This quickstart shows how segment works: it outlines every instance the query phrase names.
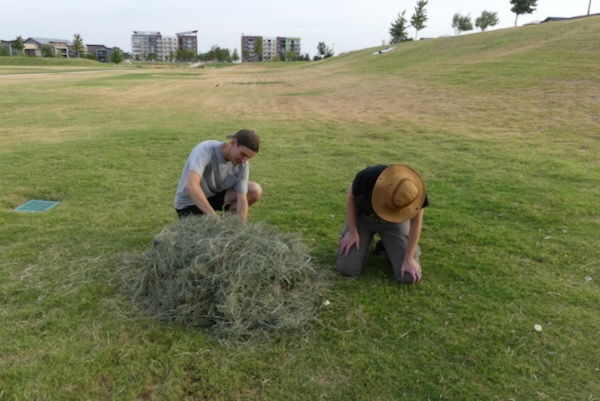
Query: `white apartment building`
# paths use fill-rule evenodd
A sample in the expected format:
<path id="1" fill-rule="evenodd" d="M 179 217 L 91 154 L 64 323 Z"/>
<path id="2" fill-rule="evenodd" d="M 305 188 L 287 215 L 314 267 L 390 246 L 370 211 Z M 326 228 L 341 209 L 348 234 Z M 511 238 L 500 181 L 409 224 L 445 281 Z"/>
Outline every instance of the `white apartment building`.
<path id="1" fill-rule="evenodd" d="M 179 49 L 186 50 L 192 50 L 195 54 L 197 50 L 197 44 L 196 31 L 185 32 L 174 35 L 163 35 L 159 32 L 155 31 L 134 31 L 131 38 L 132 50 L 132 55 L 134 59 L 147 60 L 150 53 L 156 55 L 156 60 L 161 61 L 172 61 Z"/>
<path id="2" fill-rule="evenodd" d="M 150 31 L 133 31 L 131 39 L 132 55 L 135 59 L 146 60 L 150 54 L 155 54 L 158 60 L 163 54 L 163 47 L 162 36 L 160 32 Z"/>
<path id="3" fill-rule="evenodd" d="M 263 40 L 263 61 L 273 61 L 273 60 L 277 54 L 277 38 L 273 37 L 273 38 L 264 37 Z"/>
<path id="4" fill-rule="evenodd" d="M 160 56 L 158 56 L 158 60 L 163 61 L 171 61 L 174 59 L 177 52 L 178 45 L 177 36 L 162 36 L 162 46 L 163 54 Z"/>
<path id="5" fill-rule="evenodd" d="M 273 38 L 269 37 L 241 35 L 242 62 L 272 61 L 277 57 L 284 61 L 288 58 L 290 53 L 294 53 L 297 57 L 301 56 L 301 39 L 298 37 L 279 37 Z"/>

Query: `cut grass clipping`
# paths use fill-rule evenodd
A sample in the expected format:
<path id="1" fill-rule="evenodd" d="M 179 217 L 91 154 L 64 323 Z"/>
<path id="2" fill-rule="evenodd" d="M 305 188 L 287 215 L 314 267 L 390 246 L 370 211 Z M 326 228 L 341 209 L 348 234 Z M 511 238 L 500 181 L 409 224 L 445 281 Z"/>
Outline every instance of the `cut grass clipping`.
<path id="1" fill-rule="evenodd" d="M 277 228 L 261 223 L 250 223 L 245 225 L 235 216 L 226 217 L 221 220 L 198 215 L 181 219 L 161 231 L 156 237 L 153 249 L 132 259 L 128 270 L 129 282 L 133 300 L 151 315 L 161 320 L 177 321 L 189 326 L 206 326 L 219 337 L 239 340 L 243 340 L 290 330 L 303 329 L 316 319 L 323 291 L 327 282 L 326 271 L 315 267 L 307 250 L 296 235 L 280 232 Z"/>

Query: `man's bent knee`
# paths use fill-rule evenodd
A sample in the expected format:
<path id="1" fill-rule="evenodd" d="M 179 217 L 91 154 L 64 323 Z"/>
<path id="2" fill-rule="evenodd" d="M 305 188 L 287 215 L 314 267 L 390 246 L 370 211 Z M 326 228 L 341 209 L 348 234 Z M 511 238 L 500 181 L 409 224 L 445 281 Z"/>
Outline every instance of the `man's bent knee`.
<path id="1" fill-rule="evenodd" d="M 356 263 L 352 263 L 355 261 L 347 260 L 347 257 L 339 256 L 337 262 L 337 269 L 341 275 L 348 277 L 354 277 L 358 276 L 362 274 L 363 268 L 360 264 Z"/>
<path id="2" fill-rule="evenodd" d="M 259 183 L 253 182 L 249 182 L 248 185 L 248 193 L 247 195 L 249 204 L 252 204 L 258 202 L 261 198 L 263 194 L 263 190 Z"/>

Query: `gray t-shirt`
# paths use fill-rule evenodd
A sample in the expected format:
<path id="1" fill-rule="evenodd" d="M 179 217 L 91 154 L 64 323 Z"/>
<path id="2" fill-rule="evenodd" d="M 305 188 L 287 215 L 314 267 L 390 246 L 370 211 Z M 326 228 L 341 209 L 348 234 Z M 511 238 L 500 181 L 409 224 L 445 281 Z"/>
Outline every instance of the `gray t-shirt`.
<path id="1" fill-rule="evenodd" d="M 247 193 L 248 189 L 249 169 L 249 163 L 245 162 L 236 166 L 229 161 L 225 160 L 221 150 L 223 142 L 213 140 L 209 140 L 196 145 L 191 152 L 184 166 L 175 196 L 174 207 L 180 210 L 194 204 L 185 187 L 188 177 L 190 171 L 194 171 L 202 177 L 201 182 L 201 187 L 207 198 L 232 188 L 238 193 Z"/>

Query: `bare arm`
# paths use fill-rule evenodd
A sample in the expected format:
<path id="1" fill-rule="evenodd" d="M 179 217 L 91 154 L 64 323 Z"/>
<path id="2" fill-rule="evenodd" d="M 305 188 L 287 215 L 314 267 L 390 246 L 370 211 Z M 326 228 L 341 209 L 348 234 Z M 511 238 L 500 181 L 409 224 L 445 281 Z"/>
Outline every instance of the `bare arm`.
<path id="1" fill-rule="evenodd" d="M 353 245 L 355 245 L 357 249 L 360 249 L 360 243 L 357 226 L 357 222 L 356 201 L 354 196 L 352 193 L 352 186 L 350 185 L 347 191 L 346 198 L 346 216 L 347 232 L 341 239 L 339 244 L 338 253 L 341 254 L 348 255 L 349 252 Z"/>
<path id="2" fill-rule="evenodd" d="M 406 252 L 401 269 L 401 278 L 404 278 L 406 272 L 413 276 L 414 284 L 420 281 L 422 276 L 421 267 L 414 257 L 417 246 L 420 238 L 422 227 L 424 210 L 422 208 L 411 220 Z"/>
<path id="3" fill-rule="evenodd" d="M 212 215 L 217 216 L 215 211 L 210 204 L 200 185 L 202 177 L 197 173 L 193 171 L 190 171 L 186 183 L 185 187 L 190 197 L 194 203 L 201 211 L 207 215 Z"/>
<path id="4" fill-rule="evenodd" d="M 236 214 L 241 218 L 244 223 L 246 223 L 248 218 L 249 202 L 248 203 L 247 193 L 237 193 L 236 196 Z"/>

